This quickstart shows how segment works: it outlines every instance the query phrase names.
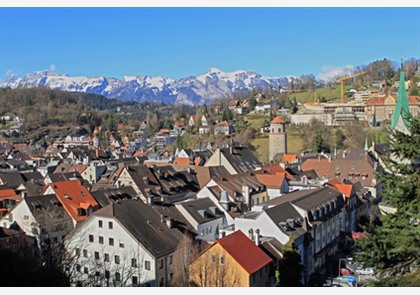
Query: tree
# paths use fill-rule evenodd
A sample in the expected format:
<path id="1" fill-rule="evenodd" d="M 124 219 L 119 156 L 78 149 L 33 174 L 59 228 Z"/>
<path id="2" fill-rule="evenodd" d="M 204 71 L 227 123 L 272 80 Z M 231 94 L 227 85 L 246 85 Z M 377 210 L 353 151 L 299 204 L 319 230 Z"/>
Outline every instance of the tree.
<path id="1" fill-rule="evenodd" d="M 172 129 L 173 127 L 173 121 L 169 118 L 165 118 L 165 120 L 163 126 L 164 129 Z"/>
<path id="2" fill-rule="evenodd" d="M 184 235 L 179 244 L 177 248 L 176 254 L 174 256 L 174 268 L 175 270 L 173 280 L 171 283 L 172 286 L 181 287 L 190 287 L 190 280 L 189 266 L 192 261 L 199 255 L 200 251 L 200 244 L 194 241 L 186 235 Z"/>
<path id="3" fill-rule="evenodd" d="M 222 121 L 231 121 L 233 119 L 233 115 L 232 111 L 228 108 L 226 107 L 223 112 L 222 115 Z"/>
<path id="4" fill-rule="evenodd" d="M 294 238 L 292 235 L 289 240 L 284 249 L 283 258 L 278 261 L 277 266 L 276 276 L 277 280 L 277 286 L 284 287 L 302 287 L 301 279 L 303 268 L 301 261 L 301 257 L 299 251 L 294 243 Z"/>
<path id="5" fill-rule="evenodd" d="M 189 271 L 190 273 L 190 279 L 192 283 L 199 287 L 240 287 L 241 278 L 240 273 L 237 267 L 237 262 L 233 260 L 230 256 L 224 256 L 224 252 L 217 250 L 213 252 L 207 251 L 205 252 L 191 263 Z"/>
<path id="6" fill-rule="evenodd" d="M 377 224 L 371 224 L 363 227 L 366 234 L 365 238 L 356 241 L 356 245 L 363 251 L 356 259 L 364 262 L 365 266 L 374 266 L 380 275 L 397 276 L 413 272 L 420 264 L 420 253 L 419 249 L 420 241 L 419 229 L 420 223 L 420 169 L 419 165 L 420 155 L 420 117 L 409 116 L 409 135 L 395 129 L 390 132 L 390 145 L 389 156 L 385 161 L 387 169 L 379 170 L 377 178 L 382 188 L 381 195 L 384 201 L 396 209 L 395 213 L 381 215 Z"/>

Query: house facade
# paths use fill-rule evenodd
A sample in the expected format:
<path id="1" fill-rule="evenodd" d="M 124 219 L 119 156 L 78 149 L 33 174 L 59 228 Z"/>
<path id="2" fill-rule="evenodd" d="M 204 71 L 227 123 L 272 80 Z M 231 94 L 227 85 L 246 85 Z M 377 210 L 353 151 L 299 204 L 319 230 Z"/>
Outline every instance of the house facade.
<path id="1" fill-rule="evenodd" d="M 73 258 L 69 263 L 72 277 L 72 281 L 75 286 L 154 286 L 158 287 L 169 286 L 174 275 L 174 258 L 179 243 L 183 236 L 173 225 L 170 220 L 162 220 L 160 214 L 138 199 L 130 199 L 109 204 L 96 212 L 70 235 L 66 240 L 66 248 Z"/>

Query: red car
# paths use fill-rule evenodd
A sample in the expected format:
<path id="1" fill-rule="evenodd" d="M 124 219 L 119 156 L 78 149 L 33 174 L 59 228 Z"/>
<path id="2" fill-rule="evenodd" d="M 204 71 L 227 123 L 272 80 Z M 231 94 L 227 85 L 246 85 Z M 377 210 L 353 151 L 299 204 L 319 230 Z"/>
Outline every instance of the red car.
<path id="1" fill-rule="evenodd" d="M 345 268 L 341 268 L 340 273 L 341 271 L 341 275 L 351 275 L 354 273 L 349 269 Z"/>

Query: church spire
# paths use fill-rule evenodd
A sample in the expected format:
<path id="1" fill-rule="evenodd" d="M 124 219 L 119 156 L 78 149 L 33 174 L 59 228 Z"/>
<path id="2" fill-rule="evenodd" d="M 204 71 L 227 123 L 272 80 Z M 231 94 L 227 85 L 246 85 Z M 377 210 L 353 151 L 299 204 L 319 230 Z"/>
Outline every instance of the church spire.
<path id="1" fill-rule="evenodd" d="M 407 117 L 408 114 L 410 113 L 408 101 L 405 85 L 404 73 L 403 68 L 403 64 L 401 64 L 400 80 L 399 84 L 397 100 L 395 110 L 392 116 L 391 123 L 391 129 L 393 130 L 397 127 L 402 131 L 408 128 L 410 123 Z M 404 127 L 401 125 L 405 125 Z"/>

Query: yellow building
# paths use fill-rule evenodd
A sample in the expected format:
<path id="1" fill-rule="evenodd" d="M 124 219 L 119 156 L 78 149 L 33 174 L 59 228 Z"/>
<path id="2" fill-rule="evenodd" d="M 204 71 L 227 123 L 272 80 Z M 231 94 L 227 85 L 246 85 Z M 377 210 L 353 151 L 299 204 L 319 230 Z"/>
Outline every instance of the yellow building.
<path id="1" fill-rule="evenodd" d="M 241 231 L 239 230 L 216 241 L 201 253 L 199 257 L 190 264 L 190 281 L 195 285 L 201 287 L 268 287 L 273 285 L 273 273 L 272 264 L 273 260 L 248 237 Z M 257 235 L 256 241 L 260 240 Z"/>

